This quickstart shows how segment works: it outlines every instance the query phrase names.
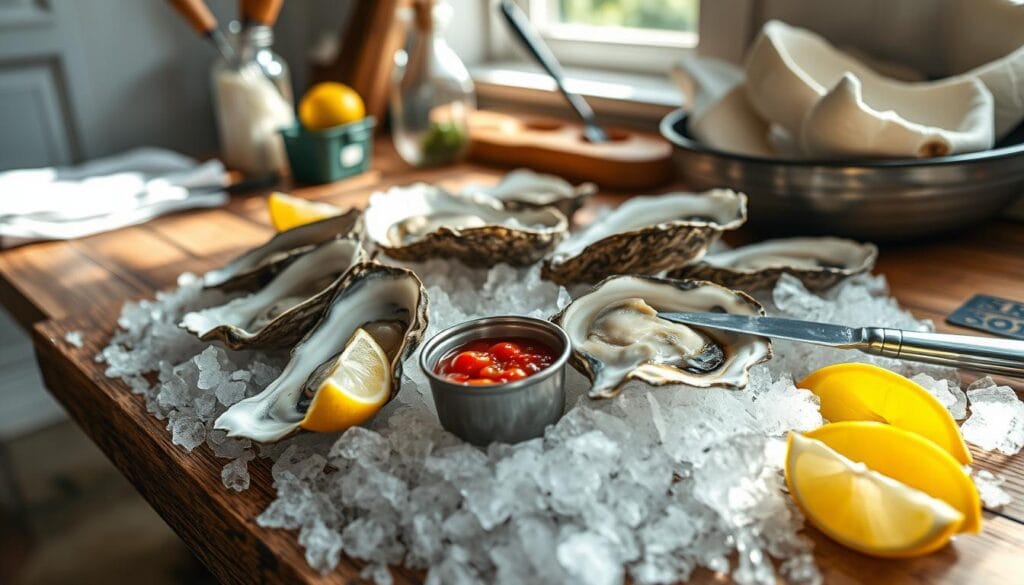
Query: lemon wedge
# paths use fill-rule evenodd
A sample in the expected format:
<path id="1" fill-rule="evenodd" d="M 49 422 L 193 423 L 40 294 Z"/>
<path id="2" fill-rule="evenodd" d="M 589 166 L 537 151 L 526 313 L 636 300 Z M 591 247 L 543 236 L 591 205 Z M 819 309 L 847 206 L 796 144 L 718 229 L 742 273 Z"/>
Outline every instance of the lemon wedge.
<path id="1" fill-rule="evenodd" d="M 981 527 L 981 505 L 977 489 L 962 465 L 947 452 L 932 442 L 916 434 L 891 425 L 875 422 L 850 421 L 828 424 L 806 433 L 807 437 L 819 440 L 849 459 L 866 465 L 871 469 L 945 502 L 964 514 L 964 520 L 959 532 L 977 533 Z"/>
<path id="2" fill-rule="evenodd" d="M 790 432 L 785 472 L 790 492 L 809 520 L 824 533 L 841 544 L 865 554 L 884 557 L 910 557 L 932 552 L 946 544 L 962 524 L 964 515 L 945 502 L 871 469 L 863 463 L 854 461 L 831 448 L 823 442 Z"/>
<path id="3" fill-rule="evenodd" d="M 388 358 L 384 351 L 369 333 L 359 327 L 355 332 L 325 379 L 318 388 L 307 412 L 300 424 L 301 428 L 316 432 L 338 432 L 363 423 L 373 417 L 389 399 L 392 383 L 392 374 Z"/>
<path id="4" fill-rule="evenodd" d="M 958 426 L 947 409 L 929 392 L 908 378 L 874 365 L 855 363 L 845 363 L 824 367 L 814 372 L 799 383 L 798 387 L 808 389 L 820 398 L 822 417 L 831 422 L 854 421 L 873 421 L 886 423 L 917 434 L 934 442 L 963 464 L 971 464 L 972 457 Z"/>
<path id="5" fill-rule="evenodd" d="M 343 210 L 331 204 L 307 200 L 280 192 L 273 192 L 268 198 L 267 202 L 271 221 L 275 229 L 279 232 L 341 214 Z"/>

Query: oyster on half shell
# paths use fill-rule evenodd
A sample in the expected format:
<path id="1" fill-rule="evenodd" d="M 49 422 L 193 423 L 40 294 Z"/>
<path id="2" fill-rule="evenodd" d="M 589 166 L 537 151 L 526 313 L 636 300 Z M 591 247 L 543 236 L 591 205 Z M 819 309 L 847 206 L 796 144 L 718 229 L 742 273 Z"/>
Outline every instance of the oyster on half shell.
<path id="1" fill-rule="evenodd" d="M 747 386 L 749 368 L 770 359 L 773 352 L 768 338 L 691 327 L 661 319 L 656 313 L 662 311 L 689 311 L 722 312 L 744 315 L 764 315 L 763 308 L 748 295 L 709 282 L 637 276 L 617 276 L 606 280 L 572 302 L 552 319 L 567 331 L 573 347 L 572 365 L 592 381 L 591 398 L 610 398 L 616 396 L 628 381 L 635 379 L 654 385 L 683 384 L 696 387 L 719 387 L 737 389 Z"/>
<path id="2" fill-rule="evenodd" d="M 488 187 L 476 186 L 468 188 L 463 192 L 469 194 L 480 193 L 497 199 L 509 210 L 533 209 L 549 206 L 557 208 L 571 221 L 573 216 L 597 190 L 597 186 L 590 182 L 574 185 L 558 176 L 537 173 L 528 169 L 516 169 L 504 176 L 498 184 Z"/>
<path id="3" fill-rule="evenodd" d="M 727 287 L 750 291 L 771 287 L 783 273 L 798 277 L 809 290 L 823 290 L 848 277 L 870 271 L 873 267 L 878 255 L 877 247 L 872 244 L 831 237 L 807 237 L 769 240 L 721 252 L 708 254 L 699 262 L 678 269 L 669 273 L 668 277 L 701 279 L 712 281 Z"/>
<path id="4" fill-rule="evenodd" d="M 428 312 L 426 293 L 419 279 L 412 271 L 371 262 L 357 265 L 345 274 L 323 317 L 291 351 L 290 358 L 282 373 L 261 392 L 232 406 L 215 421 L 215 428 L 227 431 L 229 436 L 244 437 L 263 442 L 276 441 L 297 430 L 328 368 L 332 366 L 358 328 L 363 328 L 382 346 L 389 360 L 392 372 L 391 399 L 397 394 L 400 385 L 402 363 L 419 343 L 427 324 Z"/>
<path id="5" fill-rule="evenodd" d="M 678 193 L 655 196 L 635 197 L 625 202 L 603 219 L 596 221 L 581 232 L 558 246 L 542 267 L 542 276 L 557 283 L 594 282 L 615 274 L 637 274 L 648 275 L 679 267 L 702 257 L 710 244 L 717 240 L 723 231 L 737 228 L 746 221 L 746 195 L 729 190 L 716 189 L 700 194 Z"/>
<path id="6" fill-rule="evenodd" d="M 549 207 L 514 211 L 505 209 L 498 200 L 488 197 L 456 196 L 422 183 L 373 194 L 364 216 L 367 237 L 390 257 L 404 261 L 422 261 L 432 257 L 455 258 L 471 266 L 492 266 L 502 262 L 521 266 L 536 262 L 551 250 L 564 237 L 568 227 L 567 219 L 561 212 Z"/>
<path id="7" fill-rule="evenodd" d="M 358 240 L 347 238 L 331 240 L 302 255 L 274 277 L 270 282 L 255 292 L 232 300 L 224 304 L 191 312 L 184 315 L 179 325 L 205 341 L 218 340 L 228 347 L 237 350 L 261 347 L 287 347 L 301 339 L 323 312 L 346 271 L 355 265 L 366 260 L 366 254 Z"/>
<path id="8" fill-rule="evenodd" d="M 225 291 L 246 290 L 253 290 L 268 282 L 275 275 L 300 256 L 320 244 L 335 238 L 359 237 L 362 229 L 360 222 L 362 214 L 359 209 L 353 208 L 343 214 L 300 226 L 278 233 L 265 243 L 242 254 L 220 268 L 208 272 L 203 276 L 204 288 L 217 288 Z"/>

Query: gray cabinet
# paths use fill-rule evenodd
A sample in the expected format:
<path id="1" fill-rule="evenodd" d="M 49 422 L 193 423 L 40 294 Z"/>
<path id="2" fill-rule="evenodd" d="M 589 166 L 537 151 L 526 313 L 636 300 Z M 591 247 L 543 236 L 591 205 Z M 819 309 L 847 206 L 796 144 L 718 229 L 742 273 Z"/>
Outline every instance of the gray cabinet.
<path id="1" fill-rule="evenodd" d="M 39 0 L 0 0 L 0 169 L 51 164 L 68 164 L 76 154 L 75 133 L 68 90 L 72 82 L 68 72 L 75 60 L 69 44 L 61 13 L 66 8 L 65 3 L 53 4 Z"/>

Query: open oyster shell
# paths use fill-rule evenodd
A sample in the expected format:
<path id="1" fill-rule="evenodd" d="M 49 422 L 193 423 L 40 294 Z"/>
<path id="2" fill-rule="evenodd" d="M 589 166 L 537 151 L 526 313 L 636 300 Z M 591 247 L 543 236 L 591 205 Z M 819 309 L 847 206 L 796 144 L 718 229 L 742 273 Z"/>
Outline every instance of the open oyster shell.
<path id="1" fill-rule="evenodd" d="M 300 340 L 320 316 L 343 279 L 342 275 L 353 266 L 368 259 L 358 240 L 348 238 L 329 241 L 300 256 L 255 293 L 234 299 L 224 304 L 184 314 L 179 325 L 205 341 L 218 340 L 228 347 L 237 350 L 261 347 L 287 347 Z"/>
<path id="2" fill-rule="evenodd" d="M 208 272 L 202 277 L 205 288 L 217 288 L 225 291 L 244 290 L 253 290 L 265 284 L 275 275 L 300 256 L 320 244 L 332 239 L 351 236 L 359 237 L 362 230 L 360 222 L 362 213 L 359 209 L 353 208 L 341 215 L 328 218 L 278 233 L 265 243 L 244 253 L 232 260 L 222 267 Z"/>
<path id="3" fill-rule="evenodd" d="M 468 265 L 485 267 L 504 262 L 515 265 L 527 265 L 537 261 L 554 248 L 566 234 L 568 223 L 563 213 L 549 207 L 514 211 L 504 209 L 500 202 L 488 197 L 456 196 L 422 183 L 373 194 L 364 217 L 367 237 L 390 257 L 405 261 L 422 261 L 432 257 L 456 258 Z"/>
<path id="4" fill-rule="evenodd" d="M 771 341 L 762 337 L 687 327 L 634 310 L 639 304 L 651 311 L 690 311 L 723 312 L 744 315 L 764 315 L 764 309 L 747 294 L 704 281 L 678 280 L 639 276 L 616 276 L 606 280 L 572 302 L 552 319 L 565 329 L 573 345 L 572 365 L 592 381 L 591 398 L 610 398 L 616 396 L 628 381 L 635 379 L 654 385 L 683 384 L 696 387 L 719 387 L 737 389 L 747 386 L 749 368 L 772 357 Z"/>
<path id="5" fill-rule="evenodd" d="M 531 209 L 549 206 L 557 208 L 571 221 L 573 216 L 597 190 L 597 186 L 589 182 L 574 186 L 569 182 L 557 176 L 537 173 L 528 169 L 517 169 L 507 174 L 498 184 L 488 187 L 472 187 L 465 189 L 465 193 L 481 193 L 495 198 L 502 202 L 506 209 L 514 210 Z"/>
<path id="6" fill-rule="evenodd" d="M 870 271 L 873 267 L 878 255 L 877 247 L 872 244 L 837 238 L 819 237 L 768 240 L 722 252 L 706 255 L 701 261 L 670 272 L 668 276 L 674 278 L 690 278 L 708 280 L 731 288 L 753 291 L 773 286 L 783 272 L 792 275 L 800 279 L 809 290 L 819 290 L 826 289 L 851 276 Z"/>
<path id="7" fill-rule="evenodd" d="M 382 343 L 389 358 L 392 371 L 392 399 L 400 388 L 402 363 L 419 343 L 427 324 L 428 314 L 427 298 L 421 282 L 412 271 L 371 262 L 357 265 L 345 274 L 322 319 L 291 351 L 290 359 L 279 377 L 258 394 L 234 404 L 215 421 L 215 428 L 226 431 L 229 436 L 245 437 L 262 442 L 276 441 L 295 431 L 305 416 L 304 411 L 315 393 L 319 375 L 325 366 L 336 360 L 358 327 L 368 328 L 371 323 L 398 321 L 402 326 L 402 334 L 396 344 Z"/>
<path id="8" fill-rule="evenodd" d="M 865 157 L 926 157 L 982 150 L 992 147 L 995 136 L 992 92 L 976 76 L 984 76 L 984 71 L 922 83 L 910 83 L 894 80 L 879 74 L 850 55 L 837 49 L 818 34 L 777 21 L 768 21 L 752 44 L 745 61 L 745 88 L 750 102 L 763 118 L 780 126 L 799 143 L 801 151 L 807 156 L 838 158 Z M 996 68 L 996 84 L 1014 68 L 1008 63 L 1006 69 Z"/>
<path id="9" fill-rule="evenodd" d="M 729 190 L 717 189 L 700 194 L 678 193 L 657 196 L 635 197 L 622 204 L 605 218 L 594 223 L 578 234 L 559 245 L 542 267 L 542 276 L 557 283 L 594 282 L 615 274 L 652 274 L 679 267 L 702 257 L 710 244 L 717 240 L 723 231 L 737 228 L 746 221 L 746 195 Z"/>

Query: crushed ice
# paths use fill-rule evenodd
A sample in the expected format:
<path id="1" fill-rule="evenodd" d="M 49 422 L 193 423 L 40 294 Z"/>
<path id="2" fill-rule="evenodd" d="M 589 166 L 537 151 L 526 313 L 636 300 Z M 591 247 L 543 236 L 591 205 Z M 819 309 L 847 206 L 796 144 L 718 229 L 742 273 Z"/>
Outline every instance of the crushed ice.
<path id="1" fill-rule="evenodd" d="M 81 331 L 75 330 L 76 331 L 71 331 L 65 334 L 64 339 L 68 344 L 74 347 L 78 348 L 82 348 L 84 344 L 84 336 Z"/>
<path id="2" fill-rule="evenodd" d="M 967 418 L 967 396 L 957 382 L 946 379 L 936 379 L 926 373 L 920 373 L 911 377 L 911 380 L 921 386 L 936 398 L 951 414 L 954 419 L 959 421 Z"/>
<path id="3" fill-rule="evenodd" d="M 472 447 L 441 429 L 415 354 L 405 364 L 401 393 L 368 425 L 338 435 L 302 434 L 271 445 L 253 445 L 212 429 L 212 421 L 231 404 L 262 389 L 279 373 L 287 355 L 232 351 L 201 342 L 176 327 L 178 317 L 189 310 L 223 301 L 190 275 L 182 275 L 177 290 L 158 294 L 156 300 L 125 304 L 113 340 L 96 359 L 107 363 L 106 375 L 123 379 L 158 419 L 166 420 L 173 442 L 190 451 L 205 443 L 227 463 L 221 474 L 226 487 L 240 492 L 249 486 L 248 463 L 256 457 L 270 457 L 277 498 L 256 519 L 261 526 L 294 530 L 310 565 L 325 573 L 335 568 L 343 554 L 367 561 L 362 577 L 390 584 L 389 564 L 427 569 L 427 583 L 622 583 L 669 583 L 685 580 L 698 568 L 730 574 L 737 583 L 820 583 L 809 541 L 798 534 L 803 521 L 784 492 L 781 469 L 786 431 L 812 429 L 823 423 L 815 397 L 792 382 L 826 364 L 860 359 L 913 375 L 959 419 L 966 417 L 966 402 L 953 369 L 913 366 L 857 353 L 779 342 L 774 360 L 753 370 L 748 391 L 628 386 L 618 399 L 602 402 L 584 400 L 585 378 L 569 370 L 569 412 L 542 437 L 511 446 Z M 479 316 L 514 313 L 548 317 L 570 301 L 566 290 L 540 280 L 537 268 L 517 269 L 502 265 L 483 272 L 440 260 L 412 266 L 426 285 L 430 301 L 430 335 L 450 325 Z M 798 280 L 785 276 L 763 301 L 770 314 L 858 325 L 866 318 L 895 327 L 928 331 L 932 324 L 913 319 L 889 297 L 883 277 L 856 277 L 820 296 L 807 292 Z M 1023 405 L 997 387 L 977 385 L 968 390 L 972 413 L 964 428 L 981 448 L 1020 449 L 1020 438 L 995 439 L 996 433 L 1021 426 Z M 978 473 L 988 498 L 1003 501 L 998 481 Z"/>
<path id="4" fill-rule="evenodd" d="M 998 509 L 1009 504 L 1012 500 L 1011 496 L 1001 487 L 1005 482 L 1005 478 L 997 476 L 988 470 L 980 469 L 971 474 L 977 488 L 982 502 L 985 507 L 991 509 Z"/>
<path id="5" fill-rule="evenodd" d="M 985 450 L 996 450 L 1006 455 L 1014 455 L 1024 449 L 1024 402 L 1018 399 L 1013 389 L 1007 386 L 999 386 L 988 376 L 975 382 L 968 387 L 966 393 L 970 403 L 970 416 L 961 427 L 965 440 Z"/>

